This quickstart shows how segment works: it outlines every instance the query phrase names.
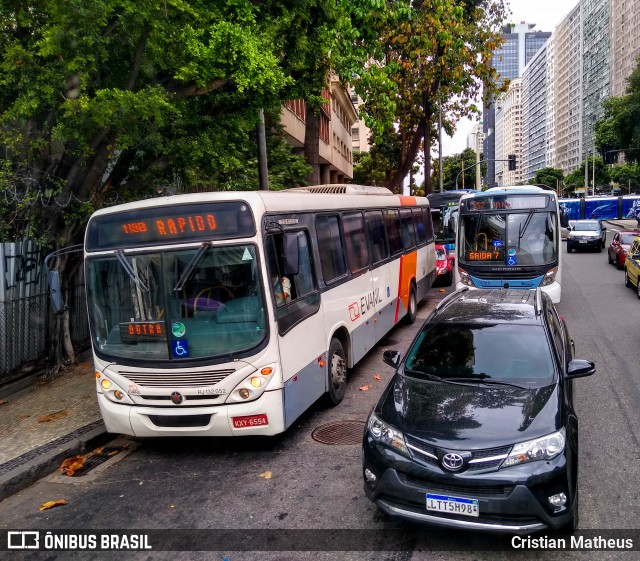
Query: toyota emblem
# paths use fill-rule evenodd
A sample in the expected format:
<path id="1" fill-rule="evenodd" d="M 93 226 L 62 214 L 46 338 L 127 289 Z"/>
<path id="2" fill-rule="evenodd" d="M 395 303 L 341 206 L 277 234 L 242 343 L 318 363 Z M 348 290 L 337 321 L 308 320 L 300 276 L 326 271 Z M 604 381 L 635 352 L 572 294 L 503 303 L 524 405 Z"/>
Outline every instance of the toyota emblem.
<path id="1" fill-rule="evenodd" d="M 177 405 L 181 404 L 184 400 L 184 398 L 178 391 L 171 393 L 170 397 L 173 404 Z"/>
<path id="2" fill-rule="evenodd" d="M 461 469 L 463 465 L 463 457 L 459 454 L 450 452 L 445 454 L 442 459 L 442 466 L 451 471 L 457 471 Z"/>

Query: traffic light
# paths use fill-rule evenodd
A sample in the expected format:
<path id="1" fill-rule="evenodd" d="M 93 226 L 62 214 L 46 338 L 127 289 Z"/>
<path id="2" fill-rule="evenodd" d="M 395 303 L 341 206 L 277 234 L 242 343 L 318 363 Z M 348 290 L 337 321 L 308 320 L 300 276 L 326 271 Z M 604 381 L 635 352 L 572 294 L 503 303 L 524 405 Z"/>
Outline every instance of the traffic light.
<path id="1" fill-rule="evenodd" d="M 605 164 L 614 164 L 616 160 L 616 152 L 608 148 L 610 147 L 603 147 L 602 154 L 603 152 L 603 159 Z"/>
<path id="2" fill-rule="evenodd" d="M 516 155 L 512 154 L 508 155 L 508 170 L 511 171 L 515 171 L 516 169 Z"/>

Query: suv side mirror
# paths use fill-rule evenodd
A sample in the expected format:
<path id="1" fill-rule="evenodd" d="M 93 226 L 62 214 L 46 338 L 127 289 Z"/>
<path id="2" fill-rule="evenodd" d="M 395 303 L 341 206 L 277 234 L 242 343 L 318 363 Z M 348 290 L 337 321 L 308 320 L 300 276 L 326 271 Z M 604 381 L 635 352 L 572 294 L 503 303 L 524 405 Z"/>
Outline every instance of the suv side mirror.
<path id="1" fill-rule="evenodd" d="M 575 378 L 589 376 L 594 374 L 596 370 L 593 362 L 585 360 L 579 359 L 574 359 L 569 362 L 566 377 L 570 379 Z"/>
<path id="2" fill-rule="evenodd" d="M 393 350 L 384 350 L 383 353 L 383 362 L 388 365 L 394 367 L 392 368 L 397 368 L 400 362 L 400 352 Z"/>

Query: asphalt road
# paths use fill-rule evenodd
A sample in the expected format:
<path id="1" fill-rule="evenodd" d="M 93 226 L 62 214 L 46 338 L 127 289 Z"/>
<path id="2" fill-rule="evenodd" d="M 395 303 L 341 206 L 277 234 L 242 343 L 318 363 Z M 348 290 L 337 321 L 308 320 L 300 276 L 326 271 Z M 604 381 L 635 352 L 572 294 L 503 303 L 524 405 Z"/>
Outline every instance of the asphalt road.
<path id="1" fill-rule="evenodd" d="M 363 494 L 359 445 L 328 445 L 316 441 L 311 435 L 316 428 L 334 421 L 363 421 L 393 373 L 380 359 L 383 348 L 406 349 L 423 319 L 443 295 L 435 288 L 428 300 L 420 304 L 417 324 L 395 328 L 352 372 L 345 400 L 336 409 L 317 404 L 283 435 L 269 439 L 185 439 L 128 441 L 130 449 L 82 478 L 49 477 L 0 504 L 0 529 L 165 529 L 168 535 L 179 529 L 221 530 L 238 529 L 245 532 L 247 541 L 264 538 L 266 529 L 280 540 L 308 538 L 311 551 L 236 551 L 121 553 L 89 552 L 58 552 L 23 554 L 21 558 L 48 559 L 205 559 L 236 561 L 271 560 L 427 560 L 470 559 L 470 551 L 432 551 L 430 543 L 449 543 L 453 549 L 479 546 L 472 559 L 512 559 L 514 551 L 490 551 L 491 536 L 410 526 L 421 537 L 402 551 L 360 551 L 363 540 L 387 540 L 390 528 L 408 528 L 385 520 Z M 596 376 L 575 381 L 576 405 L 580 421 L 580 527 L 597 529 L 640 529 L 640 411 L 640 343 L 640 304 L 634 292 L 623 285 L 623 272 L 606 263 L 606 252 L 564 254 L 563 299 L 558 309 L 566 318 L 576 349 L 576 356 L 597 362 Z M 332 531 L 350 530 L 354 551 L 327 551 Z M 621 552 L 562 552 L 566 559 L 620 559 Z M 558 551 L 518 551 L 523 559 L 558 558 Z M 40 504 L 63 497 L 68 505 L 40 512 Z M 307 534 L 291 533 L 303 529 L 317 530 Z M 626 559 L 640 557 L 635 552 L 624 554 Z"/>

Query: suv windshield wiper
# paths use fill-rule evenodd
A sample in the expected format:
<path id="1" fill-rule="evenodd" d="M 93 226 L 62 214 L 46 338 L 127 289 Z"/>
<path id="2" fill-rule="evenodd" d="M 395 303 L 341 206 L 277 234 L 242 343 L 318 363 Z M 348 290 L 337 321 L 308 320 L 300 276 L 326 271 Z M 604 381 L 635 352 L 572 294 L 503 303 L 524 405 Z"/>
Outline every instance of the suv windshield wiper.
<path id="1" fill-rule="evenodd" d="M 444 378 L 439 377 L 439 376 L 420 371 L 413 370 L 405 368 L 404 370 L 403 368 L 403 373 L 407 373 L 411 375 L 413 375 L 417 377 L 423 377 L 431 380 L 438 381 L 446 381 L 442 379 Z"/>
<path id="2" fill-rule="evenodd" d="M 211 247 L 212 243 L 209 241 L 205 241 L 198 250 L 194 256 L 188 264 L 178 281 L 174 287 L 173 290 L 177 292 L 182 290 L 184 286 L 191 276 L 196 267 L 204 255 L 207 250 Z"/>
<path id="3" fill-rule="evenodd" d="M 489 379 L 490 377 L 484 374 L 481 374 L 476 376 L 470 377 L 460 377 L 446 378 L 442 381 L 450 381 L 458 383 L 477 384 L 496 385 L 500 385 L 509 386 L 521 389 L 525 389 L 526 387 L 515 384 L 507 382 Z"/>
<path id="4" fill-rule="evenodd" d="M 126 258 L 123 250 L 119 249 L 115 251 L 116 257 L 129 276 L 138 287 L 141 290 L 145 292 L 150 292 L 150 290 L 139 277 L 134 270 Z"/>

